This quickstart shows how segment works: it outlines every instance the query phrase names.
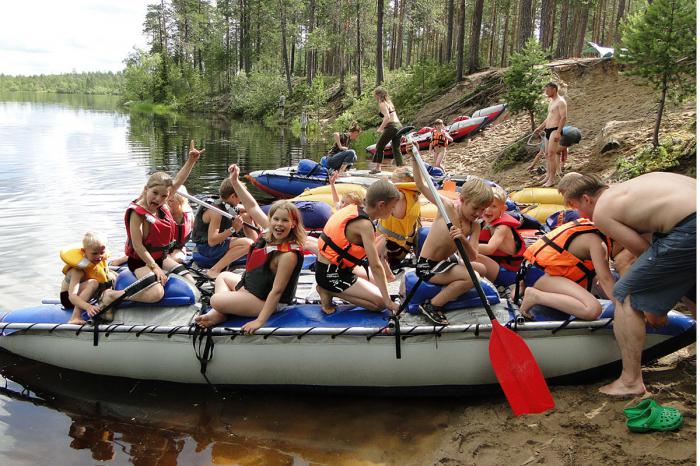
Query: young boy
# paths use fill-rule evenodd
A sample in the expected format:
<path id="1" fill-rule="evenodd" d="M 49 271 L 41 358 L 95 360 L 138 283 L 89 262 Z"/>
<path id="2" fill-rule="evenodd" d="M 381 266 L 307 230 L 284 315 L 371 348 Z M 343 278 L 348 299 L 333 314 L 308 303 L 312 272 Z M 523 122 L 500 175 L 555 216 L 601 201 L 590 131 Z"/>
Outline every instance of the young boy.
<path id="1" fill-rule="evenodd" d="M 65 276 L 61 284 L 60 299 L 61 303 L 65 309 L 74 308 L 68 324 L 85 324 L 81 317 L 83 309 L 91 317 L 100 311 L 100 306 L 88 303 L 92 298 L 99 298 L 103 293 L 103 305 L 112 302 L 124 292 L 122 291 L 111 290 L 112 283 L 117 275 L 108 268 L 107 261 L 106 241 L 102 236 L 92 232 L 87 232 L 84 236 L 82 242 L 82 248 L 67 249 L 60 252 L 60 256 L 65 264 L 62 271 Z"/>
<path id="2" fill-rule="evenodd" d="M 605 235 L 589 220 L 582 218 L 562 225 L 539 239 L 525 251 L 524 258 L 531 265 L 524 278 L 526 287 L 520 309 L 522 314 L 531 318 L 530 309 L 536 305 L 544 305 L 573 315 L 584 320 L 594 320 L 600 315 L 602 308 L 597 298 L 590 292 L 596 278 L 606 296 L 612 297 L 614 279 L 609 267 L 609 259 L 612 247 Z"/>
<path id="3" fill-rule="evenodd" d="M 361 207 L 364 203 L 364 197 L 360 191 L 349 191 L 344 193 L 342 197 L 339 196 L 335 186 L 335 182 L 339 176 L 341 176 L 339 172 L 335 172 L 330 176 L 329 181 L 330 188 L 335 209 L 339 210 L 349 205 L 353 204 Z"/>
<path id="4" fill-rule="evenodd" d="M 434 165 L 435 167 L 442 168 L 441 163 L 447 152 L 447 147 L 453 140 L 445 126 L 443 120 L 439 119 L 436 119 L 433 124 L 433 128 L 431 140 L 429 147 L 429 153 L 433 155 Z"/>
<path id="5" fill-rule="evenodd" d="M 485 222 L 480 232 L 478 249 L 479 253 L 477 262 L 484 265 L 486 269 L 486 277 L 493 282 L 506 286 L 514 283 L 516 275 L 521 265 L 526 247 L 524 240 L 516 229 L 521 223 L 506 212 L 506 205 L 507 193 L 501 188 L 495 185 L 492 189 L 494 198 L 491 204 L 484 210 L 482 217 Z"/>
<path id="6" fill-rule="evenodd" d="M 356 305 L 372 310 L 379 311 L 385 308 L 395 312 L 400 307 L 391 300 L 387 287 L 384 269 L 375 246 L 375 230 L 373 220 L 387 218 L 398 201 L 400 196 L 396 187 L 388 181 L 380 180 L 373 183 L 367 190 L 364 209 L 353 204 L 340 209 L 329 219 L 318 242 L 319 253 L 315 269 L 317 285 L 323 312 L 329 314 L 336 310 L 331 298 L 337 297 Z M 376 284 L 355 275 L 352 270 L 357 266 L 366 266 L 367 260 Z"/>
<path id="7" fill-rule="evenodd" d="M 253 239 L 246 236 L 250 233 L 245 230 L 241 216 L 237 216 L 232 220 L 204 207 L 200 207 L 196 212 L 194 228 L 192 232 L 192 241 L 196 243 L 196 249 L 198 253 L 207 258 L 217 261 L 206 273 L 209 278 L 214 279 L 230 264 L 246 254 L 253 243 Z M 220 199 L 213 205 L 222 210 L 227 211 L 228 206 L 234 207 L 238 205 L 239 199 L 229 178 L 221 183 L 219 191 Z M 253 236 L 257 236 L 253 231 Z"/>
<path id="8" fill-rule="evenodd" d="M 490 205 L 493 199 L 493 190 L 481 178 L 471 177 L 462 186 L 459 202 L 445 197 L 440 197 L 453 225 L 451 229 L 447 230 L 447 223 L 439 212 L 421 250 L 416 267 L 416 275 L 422 280 L 433 284 L 446 286 L 434 297 L 419 306 L 419 310 L 430 320 L 440 326 L 448 323 L 442 307 L 466 292 L 474 286 L 469 276 L 465 265 L 461 264 L 455 254 L 457 250 L 454 240 L 459 239 L 464 246 L 470 261 L 476 261 L 478 254 L 478 240 L 480 232 L 479 218 L 486 207 Z M 432 204 L 438 204 L 422 177 L 418 176 L 415 182 L 420 191 Z M 418 162 L 414 157 L 413 162 L 414 173 L 419 171 Z"/>

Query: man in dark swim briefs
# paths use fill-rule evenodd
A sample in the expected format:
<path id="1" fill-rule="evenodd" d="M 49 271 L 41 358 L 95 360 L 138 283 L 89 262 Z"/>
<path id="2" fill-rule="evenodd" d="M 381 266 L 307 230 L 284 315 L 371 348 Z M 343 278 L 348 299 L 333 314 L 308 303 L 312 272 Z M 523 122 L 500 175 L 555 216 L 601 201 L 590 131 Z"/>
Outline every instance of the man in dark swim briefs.
<path id="1" fill-rule="evenodd" d="M 558 159 L 557 154 L 559 141 L 561 137 L 561 130 L 565 125 L 567 117 L 567 105 L 565 101 L 558 93 L 558 88 L 557 84 L 553 82 L 549 82 L 544 88 L 544 92 L 550 100 L 547 117 L 544 122 L 537 127 L 535 131 L 539 134 L 544 130 L 547 174 L 542 186 L 549 187 L 554 186 L 556 182 L 556 177 L 558 170 Z"/>

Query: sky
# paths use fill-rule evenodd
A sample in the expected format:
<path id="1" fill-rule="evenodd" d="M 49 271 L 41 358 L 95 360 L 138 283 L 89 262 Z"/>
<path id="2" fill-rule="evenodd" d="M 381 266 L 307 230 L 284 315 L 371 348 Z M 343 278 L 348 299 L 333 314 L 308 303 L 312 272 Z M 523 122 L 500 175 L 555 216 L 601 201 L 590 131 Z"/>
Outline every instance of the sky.
<path id="1" fill-rule="evenodd" d="M 8 75 L 25 75 L 67 73 L 73 71 L 118 71 L 124 68 L 123 61 L 134 47 L 146 48 L 146 39 L 141 32 L 146 12 L 146 6 L 154 0 L 13 0 L 2 2 L 0 9 L 2 20 L 0 28 L 0 73 Z"/>

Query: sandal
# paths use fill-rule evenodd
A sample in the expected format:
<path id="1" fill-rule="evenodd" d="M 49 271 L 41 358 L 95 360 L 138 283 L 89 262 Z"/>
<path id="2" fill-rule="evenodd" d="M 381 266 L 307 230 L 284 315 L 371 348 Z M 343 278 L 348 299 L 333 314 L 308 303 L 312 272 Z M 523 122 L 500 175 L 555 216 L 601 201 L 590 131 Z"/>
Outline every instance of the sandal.
<path id="1" fill-rule="evenodd" d="M 418 308 L 422 314 L 435 324 L 440 325 L 448 325 L 449 323 L 442 309 L 433 305 L 429 302 L 426 302 L 418 306 Z"/>
<path id="2" fill-rule="evenodd" d="M 676 430 L 683 424 L 683 417 L 677 409 L 673 408 L 669 408 L 657 405 L 655 406 L 651 405 L 639 415 L 627 420 L 627 428 L 632 432 L 643 433 L 653 431 L 671 431 Z"/>

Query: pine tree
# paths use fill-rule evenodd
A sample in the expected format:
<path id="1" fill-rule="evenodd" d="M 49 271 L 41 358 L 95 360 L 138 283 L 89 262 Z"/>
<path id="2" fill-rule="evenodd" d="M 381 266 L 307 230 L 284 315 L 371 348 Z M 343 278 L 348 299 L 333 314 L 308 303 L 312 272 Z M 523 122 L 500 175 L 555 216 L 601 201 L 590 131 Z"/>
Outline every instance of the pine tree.
<path id="1" fill-rule="evenodd" d="M 529 113 L 532 128 L 533 132 L 535 128 L 534 115 L 540 110 L 543 89 L 549 77 L 549 71 L 544 64 L 546 60 L 544 53 L 536 39 L 530 39 L 526 43 L 522 51 L 510 56 L 510 66 L 503 77 L 507 90 L 505 98 L 511 113 L 517 113 L 524 110 Z"/>
<path id="2" fill-rule="evenodd" d="M 629 65 L 628 73 L 644 78 L 656 89 L 661 91 L 652 141 L 654 148 L 659 146 L 659 130 L 667 96 L 678 101 L 695 92 L 696 58 L 696 9 L 694 0 L 654 0 L 646 9 L 632 16 L 623 26 L 622 47 L 627 48 L 619 54 L 620 61 Z"/>

